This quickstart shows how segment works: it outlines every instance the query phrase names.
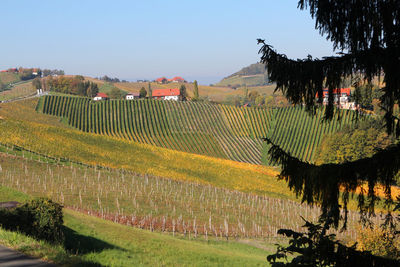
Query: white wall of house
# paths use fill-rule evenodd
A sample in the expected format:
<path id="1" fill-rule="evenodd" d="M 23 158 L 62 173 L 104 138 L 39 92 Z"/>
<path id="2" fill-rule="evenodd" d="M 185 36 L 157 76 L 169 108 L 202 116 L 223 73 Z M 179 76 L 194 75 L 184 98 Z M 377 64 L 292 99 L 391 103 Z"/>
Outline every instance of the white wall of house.
<path id="1" fill-rule="evenodd" d="M 341 96 L 340 99 L 340 103 L 345 103 L 349 102 L 349 98 L 346 96 L 348 95 L 344 96 Z"/>
<path id="2" fill-rule="evenodd" d="M 95 96 L 93 99 L 94 101 L 98 101 L 103 100 L 103 98 L 99 96 Z"/>
<path id="3" fill-rule="evenodd" d="M 139 97 L 132 95 L 128 95 L 130 94 L 126 95 L 126 100 L 134 100 L 135 98 L 139 98 Z"/>
<path id="4" fill-rule="evenodd" d="M 179 100 L 179 96 L 166 96 L 165 95 L 164 100 L 171 100 L 178 101 Z"/>

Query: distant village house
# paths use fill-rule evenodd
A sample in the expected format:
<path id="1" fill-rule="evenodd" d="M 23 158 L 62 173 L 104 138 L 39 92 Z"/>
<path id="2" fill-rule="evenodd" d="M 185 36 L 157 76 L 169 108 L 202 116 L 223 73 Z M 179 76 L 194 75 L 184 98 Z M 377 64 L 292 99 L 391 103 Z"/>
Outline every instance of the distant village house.
<path id="1" fill-rule="evenodd" d="M 140 98 L 140 94 L 138 93 L 128 93 L 125 97 L 126 100 L 131 100 L 138 99 Z"/>
<path id="2" fill-rule="evenodd" d="M 336 103 L 338 107 L 338 108 L 354 110 L 357 109 L 357 105 L 353 102 L 350 101 L 351 92 L 351 88 L 338 88 L 333 90 L 333 95 L 334 103 Z M 323 89 L 323 104 L 326 105 L 328 104 L 328 99 L 329 93 L 328 89 Z M 318 98 L 318 93 L 317 96 Z"/>
<path id="3" fill-rule="evenodd" d="M 186 82 L 182 77 L 176 76 L 178 77 L 174 77 L 172 80 L 172 82 L 179 83 L 185 83 Z"/>
<path id="4" fill-rule="evenodd" d="M 178 88 L 175 88 L 171 89 L 157 89 L 153 91 L 152 96 L 154 99 L 171 100 L 177 101 L 181 100 L 180 90 Z"/>
<path id="5" fill-rule="evenodd" d="M 98 101 L 105 100 L 109 99 L 108 95 L 104 93 L 98 93 L 93 99 L 94 101 Z"/>
<path id="6" fill-rule="evenodd" d="M 161 84 L 169 83 L 173 82 L 171 83 L 186 83 L 186 79 L 185 81 L 182 77 L 177 76 L 171 79 L 168 79 L 164 77 L 158 78 L 154 81 Z"/>
<path id="7" fill-rule="evenodd" d="M 158 77 L 155 81 L 158 83 L 162 84 L 167 83 L 168 79 L 167 81 L 167 78 L 163 77 L 159 78 Z"/>

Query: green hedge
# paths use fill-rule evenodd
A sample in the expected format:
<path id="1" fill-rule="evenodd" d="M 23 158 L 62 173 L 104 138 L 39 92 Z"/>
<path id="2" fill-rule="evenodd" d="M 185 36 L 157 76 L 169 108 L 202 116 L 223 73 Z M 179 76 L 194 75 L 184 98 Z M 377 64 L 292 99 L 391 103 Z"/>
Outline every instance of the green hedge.
<path id="1" fill-rule="evenodd" d="M 45 240 L 50 242 L 59 243 L 63 242 L 63 230 L 62 232 L 63 218 L 62 207 L 60 204 L 56 203 L 51 200 L 43 198 L 35 199 L 18 207 L 10 209 L 0 209 L 0 226 L 5 229 L 14 231 L 18 231 L 38 239 Z"/>

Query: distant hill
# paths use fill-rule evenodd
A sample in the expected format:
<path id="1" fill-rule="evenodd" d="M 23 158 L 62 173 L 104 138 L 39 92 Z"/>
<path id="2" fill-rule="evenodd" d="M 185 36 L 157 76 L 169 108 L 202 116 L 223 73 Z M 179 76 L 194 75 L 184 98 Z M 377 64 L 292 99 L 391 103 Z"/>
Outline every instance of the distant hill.
<path id="1" fill-rule="evenodd" d="M 242 86 L 260 86 L 269 84 L 269 82 L 265 67 L 265 65 L 260 63 L 255 63 L 243 68 L 239 71 L 221 80 L 216 86 L 228 86 L 236 88 Z"/>

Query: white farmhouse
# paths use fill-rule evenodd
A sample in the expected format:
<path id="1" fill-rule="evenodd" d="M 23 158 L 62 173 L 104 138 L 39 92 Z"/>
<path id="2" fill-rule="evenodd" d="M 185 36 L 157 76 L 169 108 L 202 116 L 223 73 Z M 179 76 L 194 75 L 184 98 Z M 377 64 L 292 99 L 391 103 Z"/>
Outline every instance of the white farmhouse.
<path id="1" fill-rule="evenodd" d="M 127 100 L 131 100 L 138 99 L 140 98 L 140 94 L 138 93 L 128 93 L 125 98 Z"/>

